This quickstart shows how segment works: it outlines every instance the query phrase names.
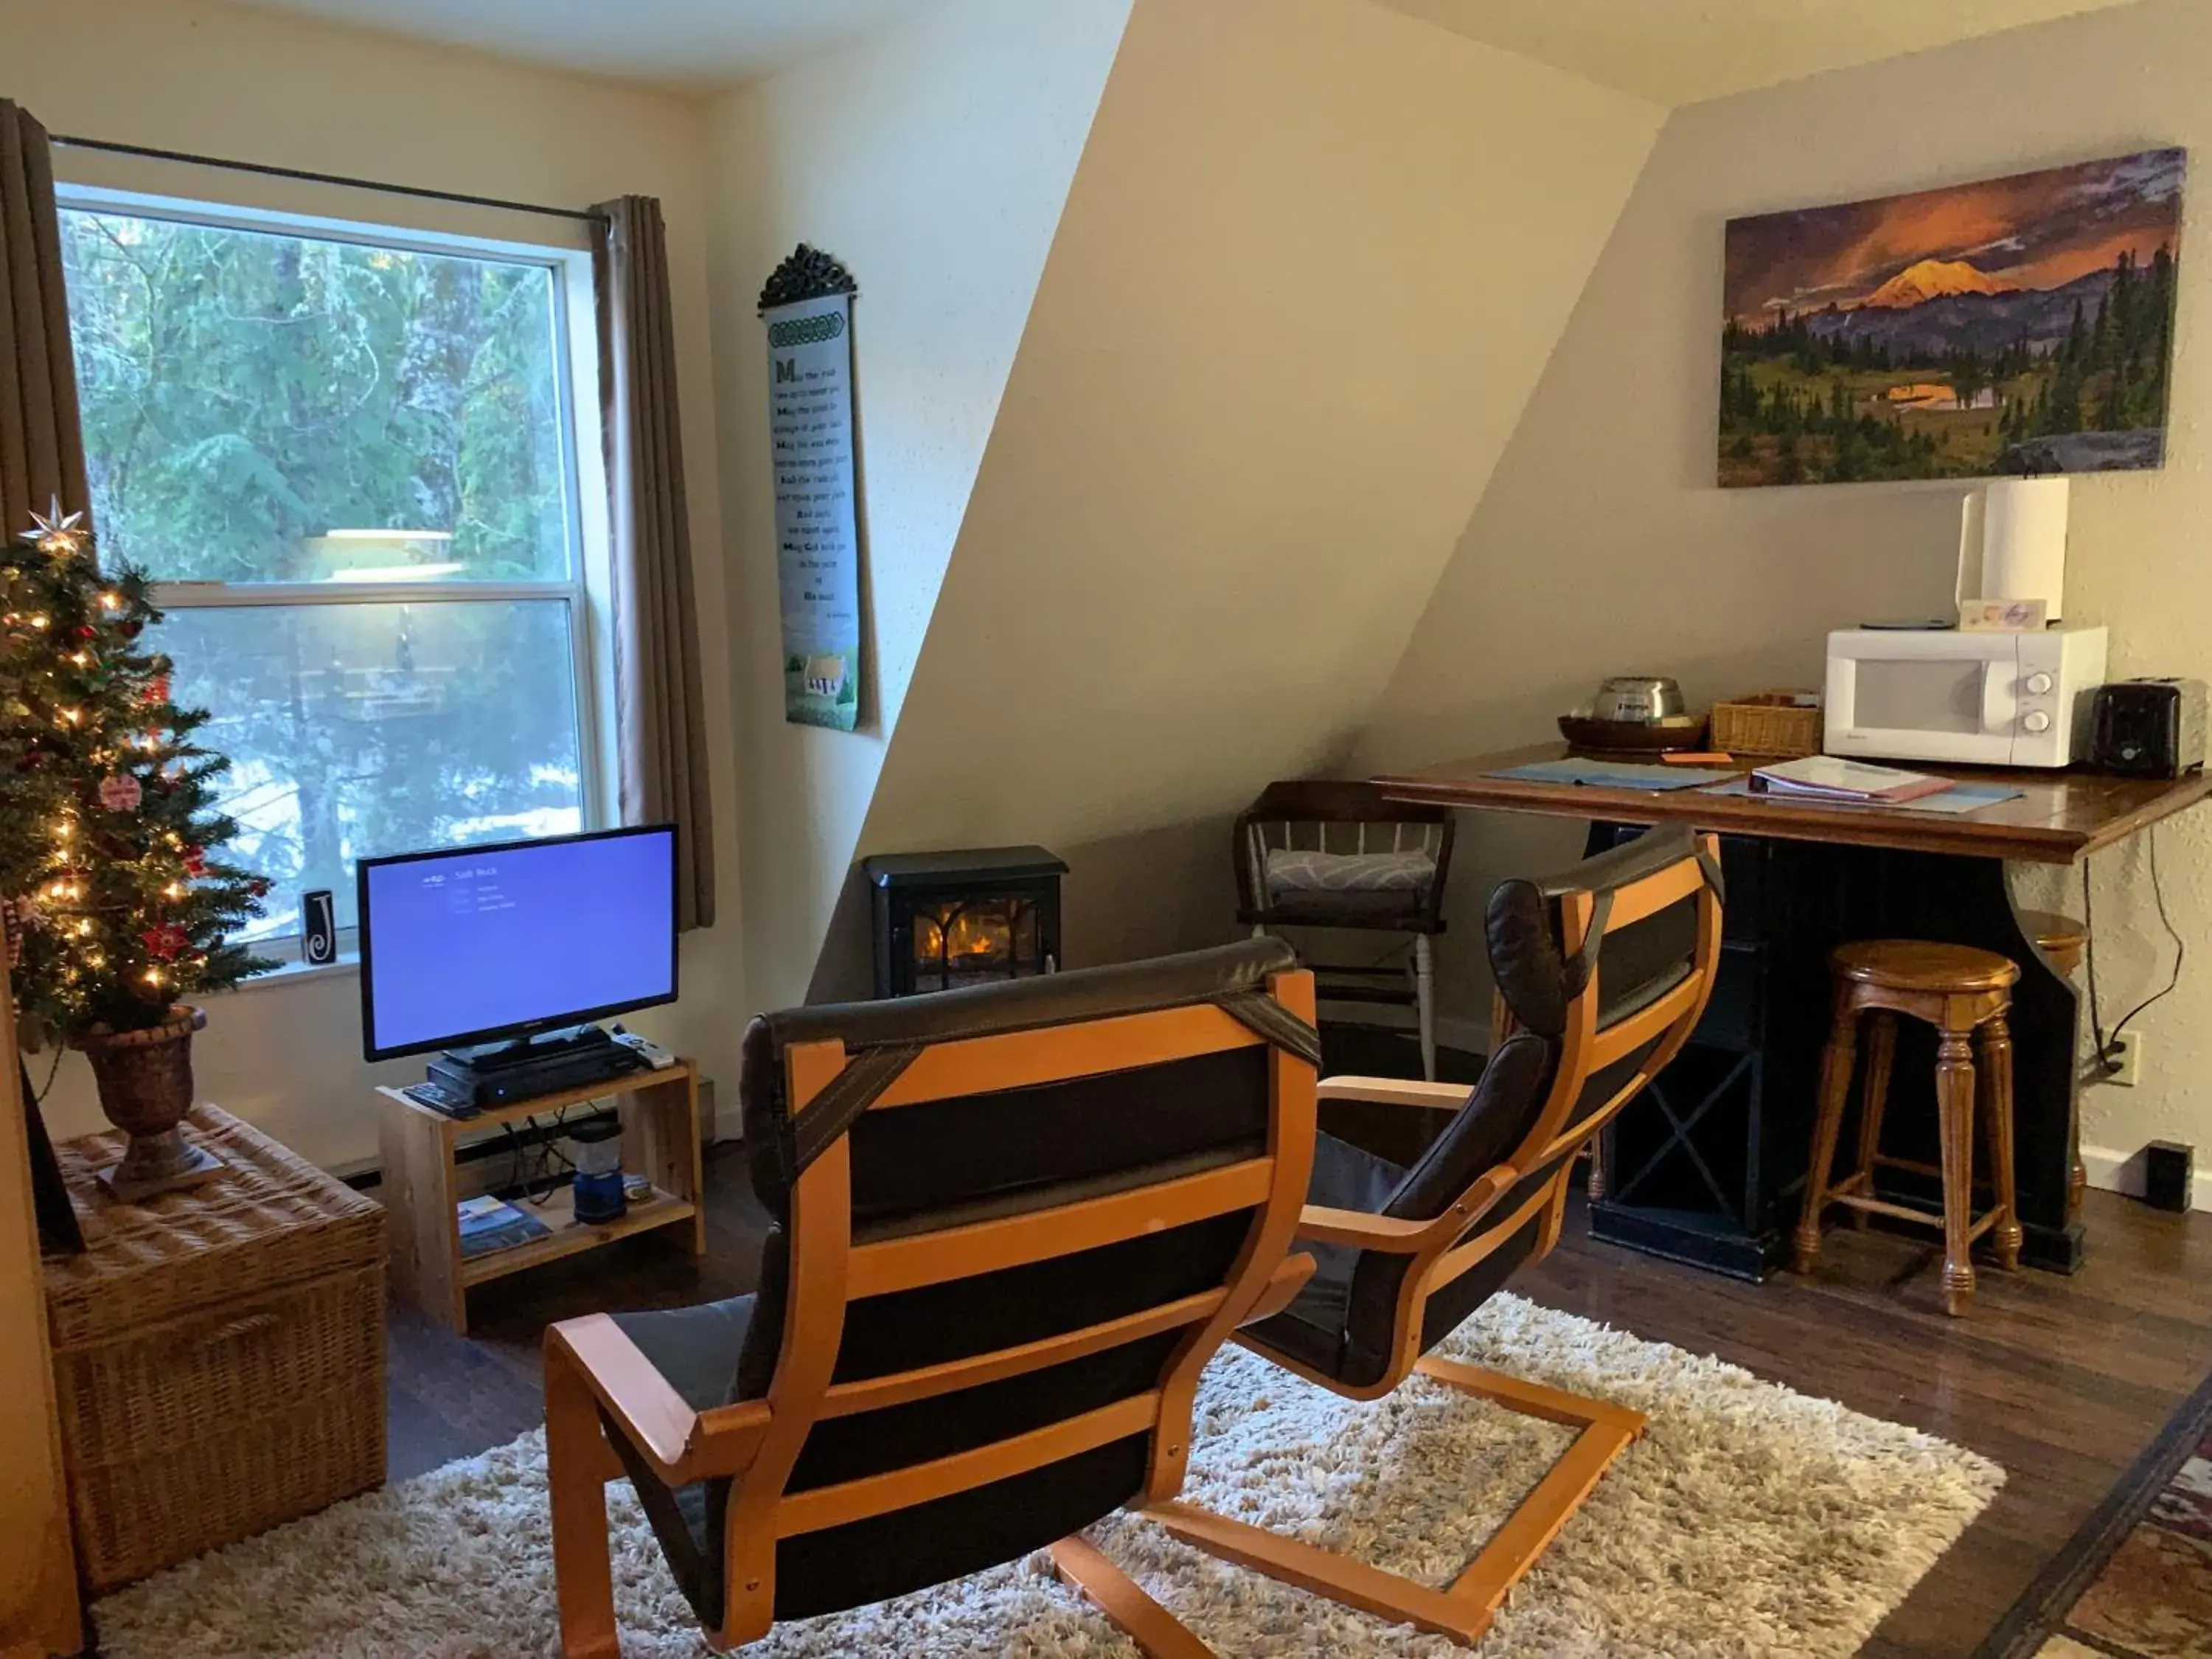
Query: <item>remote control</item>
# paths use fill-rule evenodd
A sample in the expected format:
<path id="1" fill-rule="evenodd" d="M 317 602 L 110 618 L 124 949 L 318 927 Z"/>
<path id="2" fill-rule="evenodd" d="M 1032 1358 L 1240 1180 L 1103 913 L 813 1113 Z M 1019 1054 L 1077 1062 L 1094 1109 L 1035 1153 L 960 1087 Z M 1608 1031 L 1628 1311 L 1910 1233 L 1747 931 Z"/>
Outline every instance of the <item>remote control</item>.
<path id="1" fill-rule="evenodd" d="M 474 1103 L 459 1093 L 434 1080 L 427 1080 L 403 1087 L 399 1091 L 415 1103 L 457 1120 L 473 1118 L 479 1114 Z"/>

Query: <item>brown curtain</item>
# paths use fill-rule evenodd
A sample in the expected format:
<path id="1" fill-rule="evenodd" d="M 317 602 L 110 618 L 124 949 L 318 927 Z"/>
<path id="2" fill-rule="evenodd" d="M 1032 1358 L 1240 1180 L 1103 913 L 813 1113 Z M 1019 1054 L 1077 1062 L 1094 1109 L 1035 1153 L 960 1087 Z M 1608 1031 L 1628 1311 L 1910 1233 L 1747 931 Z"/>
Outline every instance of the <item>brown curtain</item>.
<path id="1" fill-rule="evenodd" d="M 13 102 L 0 98 L 0 536 L 11 538 L 29 527 L 29 516 L 58 497 L 67 511 L 89 510 L 88 495 L 48 137 L 44 128 Z"/>
<path id="2" fill-rule="evenodd" d="M 711 809 L 695 595 L 679 423 L 676 365 L 663 217 L 655 198 L 628 197 L 599 204 L 594 249 L 605 443 L 612 518 L 616 677 L 622 816 L 626 823 L 672 822 L 678 825 L 679 928 L 710 926 L 714 916 Z"/>

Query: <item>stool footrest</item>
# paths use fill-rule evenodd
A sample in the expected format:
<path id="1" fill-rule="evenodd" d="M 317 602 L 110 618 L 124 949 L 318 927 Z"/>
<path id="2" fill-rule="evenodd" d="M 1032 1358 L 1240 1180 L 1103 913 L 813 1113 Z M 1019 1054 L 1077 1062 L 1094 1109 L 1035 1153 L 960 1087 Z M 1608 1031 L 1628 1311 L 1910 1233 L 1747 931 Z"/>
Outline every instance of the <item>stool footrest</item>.
<path id="1" fill-rule="evenodd" d="M 1872 1161 L 1876 1167 L 1899 1170 L 1936 1180 L 1943 1178 L 1940 1166 L 1922 1161 L 1879 1154 Z"/>
<path id="2" fill-rule="evenodd" d="M 1829 1193 L 1830 1201 L 1857 1210 L 1939 1230 L 1946 1225 L 1943 1216 L 1916 1209 L 1871 1195 L 1835 1188 Z M 1989 1209 L 1969 1224 L 1966 1236 L 1969 1243 L 1981 1237 L 2002 1218 L 2006 1212 L 2000 1206 Z"/>

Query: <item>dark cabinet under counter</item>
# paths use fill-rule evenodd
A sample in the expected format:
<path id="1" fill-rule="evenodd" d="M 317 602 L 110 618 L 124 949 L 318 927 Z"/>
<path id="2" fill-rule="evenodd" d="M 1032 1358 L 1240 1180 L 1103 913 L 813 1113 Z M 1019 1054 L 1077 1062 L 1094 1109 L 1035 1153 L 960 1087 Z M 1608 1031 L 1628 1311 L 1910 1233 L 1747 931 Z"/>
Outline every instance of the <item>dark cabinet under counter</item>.
<path id="1" fill-rule="evenodd" d="M 1686 1048 L 1605 1132 L 1594 1175 L 1590 1224 L 1596 1238 L 1754 1280 L 1784 1264 L 1801 1205 L 1832 994 L 1827 957 L 1843 942 L 1888 936 L 1940 939 L 1992 948 L 2023 964 L 2014 1027 L 2016 1050 L 2036 1049 L 2039 1073 L 2059 1079 L 2055 1098 L 2021 1102 L 2016 1163 L 2031 1263 L 2070 1272 L 2081 1261 L 2081 1229 L 2067 1202 L 2072 1114 L 2070 1061 L 2076 1017 L 2073 988 L 2043 963 L 2020 932 L 1999 860 L 1723 835 L 1721 860 L 1728 887 L 1722 955 L 1709 1007 Z M 1933 1040 L 1908 1022 L 1899 1031 L 1883 1146 L 1890 1155 L 1936 1164 Z M 1885 1197 L 1940 1212 L 1937 1183 L 1901 1171 L 1884 1174 Z M 1589 850 L 1602 851 L 1643 832 L 1638 825 L 1594 824 Z"/>
<path id="2" fill-rule="evenodd" d="M 1657 1080 L 1620 1114 L 1604 1133 L 1592 1182 L 1591 1226 L 1599 1238 L 1749 1279 L 1760 1279 L 1784 1255 L 1809 1151 L 1812 1094 L 1827 1007 L 1822 986 L 1797 984 L 1790 951 L 1792 846 L 1755 838 L 1723 836 L 1721 861 L 1728 890 L 1722 948 L 1711 1000 L 1690 1042 Z M 1589 851 L 1600 852 L 1643 833 L 1638 826 L 1594 825 Z M 1810 1030 L 1798 1031 L 1805 1006 L 1814 1011 Z M 1810 1038 L 1813 1070 L 1804 1071 L 1802 1050 Z"/>

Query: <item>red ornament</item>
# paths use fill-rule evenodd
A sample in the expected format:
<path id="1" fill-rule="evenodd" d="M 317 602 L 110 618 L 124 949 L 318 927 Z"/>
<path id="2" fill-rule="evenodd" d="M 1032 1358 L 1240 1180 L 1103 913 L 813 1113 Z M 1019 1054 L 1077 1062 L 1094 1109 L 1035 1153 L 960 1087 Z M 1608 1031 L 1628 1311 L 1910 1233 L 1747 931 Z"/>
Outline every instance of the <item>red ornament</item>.
<path id="1" fill-rule="evenodd" d="M 254 877 L 248 883 L 249 891 L 255 899 L 265 898 L 271 890 L 271 883 L 266 878 Z"/>
<path id="2" fill-rule="evenodd" d="M 182 861 L 187 876 L 197 879 L 205 876 L 207 869 L 204 848 L 198 845 L 189 845 L 184 850 Z"/>
<path id="3" fill-rule="evenodd" d="M 99 800 L 104 808 L 111 812 L 124 812 L 136 810 L 143 802 L 143 789 L 137 780 L 127 774 L 118 774 L 102 778 L 98 787 Z"/>
<path id="4" fill-rule="evenodd" d="M 149 706 L 161 706 L 170 701 L 171 685 L 169 677 L 163 675 L 155 678 L 148 682 L 142 697 L 143 702 Z"/>
<path id="5" fill-rule="evenodd" d="M 155 960 L 166 962 L 173 961 L 187 946 L 190 939 L 182 927 L 173 923 L 160 925 L 145 932 L 142 937 L 149 955 Z"/>
<path id="6" fill-rule="evenodd" d="M 95 638 L 97 630 L 88 623 L 76 627 L 72 632 L 73 637 L 80 641 L 88 641 Z"/>

